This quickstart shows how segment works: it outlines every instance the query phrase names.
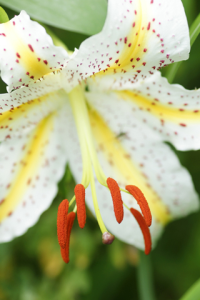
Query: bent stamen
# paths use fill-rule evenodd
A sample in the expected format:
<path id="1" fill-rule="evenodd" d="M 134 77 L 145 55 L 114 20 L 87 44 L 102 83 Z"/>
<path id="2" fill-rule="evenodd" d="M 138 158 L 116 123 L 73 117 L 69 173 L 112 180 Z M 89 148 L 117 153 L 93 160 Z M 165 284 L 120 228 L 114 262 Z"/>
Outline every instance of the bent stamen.
<path id="1" fill-rule="evenodd" d="M 120 189 L 117 183 L 114 179 L 110 178 L 107 178 L 107 183 L 109 190 L 110 190 L 113 202 L 115 216 L 118 223 L 121 223 L 123 219 L 124 214 L 123 207 L 123 201 L 122 201 Z"/>
<path id="2" fill-rule="evenodd" d="M 127 184 L 126 189 L 136 200 L 141 209 L 143 215 L 145 220 L 148 227 L 151 226 L 152 221 L 152 217 L 150 209 L 147 201 L 144 195 L 140 189 L 136 186 L 132 185 L 128 185 Z"/>
<path id="3" fill-rule="evenodd" d="M 70 240 L 70 236 L 74 221 L 76 214 L 74 212 L 70 212 L 67 216 L 67 220 L 66 224 L 67 222 L 66 239 L 66 244 L 64 248 L 60 247 L 62 257 L 65 263 L 68 263 L 69 261 L 69 248 Z"/>
<path id="4" fill-rule="evenodd" d="M 58 241 L 61 248 L 65 248 L 67 235 L 67 216 L 69 205 L 69 203 L 67 199 L 64 199 L 60 204 L 58 208 L 57 221 L 57 231 Z"/>
<path id="5" fill-rule="evenodd" d="M 135 218 L 139 225 L 142 232 L 144 238 L 145 248 L 145 254 L 148 255 L 150 253 L 151 249 L 151 238 L 150 231 L 141 213 L 135 209 L 131 208 L 130 207 L 130 211 Z"/>
<path id="6" fill-rule="evenodd" d="M 77 215 L 79 226 L 80 228 L 84 228 L 86 221 L 86 216 L 85 199 L 85 189 L 83 185 L 81 184 L 77 184 L 75 187 L 74 191 L 76 199 L 77 209 Z"/>

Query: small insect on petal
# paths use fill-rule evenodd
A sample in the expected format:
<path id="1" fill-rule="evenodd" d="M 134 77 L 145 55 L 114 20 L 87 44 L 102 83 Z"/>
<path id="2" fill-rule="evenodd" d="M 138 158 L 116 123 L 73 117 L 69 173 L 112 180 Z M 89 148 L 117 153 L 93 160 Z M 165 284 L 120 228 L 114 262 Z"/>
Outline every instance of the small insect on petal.
<path id="1" fill-rule="evenodd" d="M 150 253 L 151 249 L 151 238 L 150 231 L 141 213 L 138 211 L 132 208 L 130 208 L 130 211 L 135 218 L 139 225 L 142 232 L 144 238 L 145 248 L 145 254 L 148 255 Z"/>
<path id="2" fill-rule="evenodd" d="M 114 179 L 110 178 L 107 178 L 107 183 L 109 190 L 110 190 L 113 202 L 115 216 L 118 223 L 121 223 L 123 219 L 124 213 L 123 206 L 123 202 L 121 197 L 121 193 L 119 187 L 117 183 Z"/>
<path id="3" fill-rule="evenodd" d="M 65 248 L 60 247 L 62 257 L 65 263 L 68 263 L 69 261 L 69 248 L 70 240 L 70 236 L 74 221 L 76 214 L 74 212 L 70 212 L 67 216 L 67 232 L 66 243 Z"/>
<path id="4" fill-rule="evenodd" d="M 127 184 L 126 189 L 136 200 L 141 209 L 142 212 L 147 225 L 147 226 L 151 226 L 152 221 L 152 217 L 150 209 L 147 201 L 144 195 L 140 189 L 136 186 L 132 185 L 128 185 Z"/>
<path id="5" fill-rule="evenodd" d="M 64 199 L 60 204 L 58 208 L 57 221 L 57 231 L 58 241 L 61 248 L 65 248 L 67 235 L 67 229 L 66 231 L 67 221 L 67 216 L 69 205 L 69 203 L 67 199 Z"/>
<path id="6" fill-rule="evenodd" d="M 113 240 L 114 242 L 115 236 L 108 232 L 104 232 L 102 236 L 102 243 L 105 244 L 112 244 Z"/>
<path id="7" fill-rule="evenodd" d="M 86 215 L 85 198 L 85 189 L 83 185 L 81 184 L 77 184 L 75 187 L 74 191 L 76 199 L 77 209 L 77 215 L 79 226 L 80 228 L 84 228 L 86 221 Z"/>

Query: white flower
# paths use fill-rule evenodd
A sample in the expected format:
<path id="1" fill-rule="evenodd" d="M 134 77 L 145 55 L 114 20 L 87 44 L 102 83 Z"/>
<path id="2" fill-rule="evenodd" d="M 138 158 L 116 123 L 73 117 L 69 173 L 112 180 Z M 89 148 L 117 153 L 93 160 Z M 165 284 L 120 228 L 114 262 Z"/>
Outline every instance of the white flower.
<path id="1" fill-rule="evenodd" d="M 122 189 L 127 185 L 133 184 L 140 188 L 145 195 L 153 216 L 151 231 L 153 241 L 157 238 L 165 224 L 174 218 L 188 214 L 198 208 L 198 199 L 189 174 L 180 164 L 174 153 L 163 141 L 168 141 L 181 150 L 196 149 L 200 148 L 199 117 L 199 91 L 188 91 L 178 85 L 171 85 L 158 73 L 160 68 L 170 63 L 188 58 L 189 48 L 189 36 L 187 23 L 182 5 L 180 0 L 167 1 L 147 0 L 134 1 L 110 0 L 108 4 L 108 15 L 102 32 L 84 41 L 77 52 L 71 58 L 64 49 L 54 46 L 51 39 L 40 25 L 30 20 L 25 11 L 7 23 L 0 25 L 0 66 L 2 78 L 8 86 L 9 93 L 0 96 L 0 170 L 1 174 L 0 193 L 0 240 L 4 242 L 22 234 L 35 223 L 40 215 L 51 203 L 57 192 L 57 183 L 63 175 L 66 163 L 68 162 L 77 182 L 86 187 L 92 185 L 86 191 L 86 200 L 89 207 L 96 214 L 102 233 L 108 232 L 106 228 L 122 240 L 144 249 L 144 241 L 138 224 L 129 211 L 130 207 L 141 210 L 133 196 L 123 192 L 122 197 L 125 207 L 123 221 L 118 224 L 115 217 L 111 195 L 107 187 L 107 177 L 115 178 Z M 70 203 L 74 204 L 75 196 Z"/>

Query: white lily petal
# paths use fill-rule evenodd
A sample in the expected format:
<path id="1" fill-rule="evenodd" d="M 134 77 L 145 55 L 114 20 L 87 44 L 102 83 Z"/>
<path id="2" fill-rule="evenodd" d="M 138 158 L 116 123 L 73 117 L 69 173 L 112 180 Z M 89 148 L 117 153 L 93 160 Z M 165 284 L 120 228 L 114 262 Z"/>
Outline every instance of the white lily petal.
<path id="1" fill-rule="evenodd" d="M 18 87 L 36 80 L 44 75 L 61 68 L 69 58 L 68 54 L 63 48 L 54 46 L 51 37 L 46 32 L 44 28 L 36 22 L 30 20 L 30 18 L 25 11 L 22 11 L 19 16 L 16 16 L 8 22 L 0 25 L 0 61 L 1 77 L 9 85 L 9 91 Z"/>
<path id="2" fill-rule="evenodd" d="M 160 72 L 156 72 L 154 75 L 144 80 L 139 81 L 133 85 L 130 83 L 125 86 L 122 91 L 115 91 L 118 99 L 116 102 L 120 102 L 122 105 L 127 106 L 127 110 L 132 110 L 132 117 L 144 122 L 145 122 L 146 126 L 152 129 L 155 134 L 159 135 L 161 140 L 171 142 L 178 150 L 189 150 L 193 149 L 196 150 L 200 148 L 200 89 L 191 91 L 184 89 L 181 85 L 168 83 L 167 79 L 161 76 Z M 106 90 L 108 86 L 104 85 L 104 81 L 97 81 L 89 80 L 89 89 L 90 89 L 97 93 L 102 89 Z M 124 119 L 122 115 L 120 119 Z"/>
<path id="3" fill-rule="evenodd" d="M 60 73 L 53 75 L 53 72 L 52 75 L 44 76 L 42 81 L 38 81 L 31 84 L 27 87 L 23 87 L 10 93 L 0 95 L 0 141 L 26 132 L 34 127 L 40 120 L 61 107 L 65 103 L 67 95 L 61 88 L 60 81 Z"/>
<path id="4" fill-rule="evenodd" d="M 65 118 L 64 109 L 47 117 L 46 119 L 42 120 L 36 128 L 27 135 L 12 140 L 4 141 L 0 146 L 0 172 L 2 172 L 0 190 L 1 197 L 0 204 L 0 242 L 6 242 L 22 234 L 37 221 L 42 212 L 48 208 L 56 194 L 57 190 L 57 183 L 63 175 L 67 158 L 66 152 L 67 146 L 65 139 Z"/>
<path id="5" fill-rule="evenodd" d="M 105 75 L 110 76 L 117 87 L 125 83 L 129 80 L 134 82 L 139 78 L 145 78 L 161 67 L 176 61 L 187 59 L 190 48 L 189 31 L 186 18 L 181 0 L 170 0 L 166 1 L 150 0 L 138 0 L 134 1 L 122 0 L 110 0 L 108 3 L 108 9 L 107 18 L 102 32 L 88 39 L 81 44 L 79 51 L 75 58 L 71 60 L 67 66 L 66 70 L 67 76 L 71 75 L 72 84 L 97 73 L 99 73 L 97 77 Z"/>

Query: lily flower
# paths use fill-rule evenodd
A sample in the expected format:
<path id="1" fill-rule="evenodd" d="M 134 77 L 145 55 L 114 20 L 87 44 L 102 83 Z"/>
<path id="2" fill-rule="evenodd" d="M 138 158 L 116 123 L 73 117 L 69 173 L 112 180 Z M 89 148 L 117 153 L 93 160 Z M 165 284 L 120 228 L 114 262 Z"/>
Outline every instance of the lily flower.
<path id="1" fill-rule="evenodd" d="M 0 169 L 1 173 L 0 194 L 0 242 L 6 242 L 22 234 L 37 221 L 42 212 L 48 208 L 56 194 L 58 182 L 64 174 L 65 166 L 68 161 L 77 183 L 72 200 L 62 200 L 58 210 L 58 237 L 64 262 L 69 262 L 69 239 L 76 212 L 80 228 L 84 227 L 86 222 L 85 197 L 87 204 L 96 217 L 103 235 L 103 243 L 108 244 L 114 240 L 113 234 L 124 241 L 145 250 L 146 255 L 151 251 L 151 234 L 154 244 L 166 224 L 173 219 L 187 214 L 198 209 L 198 199 L 189 174 L 180 164 L 177 158 L 165 141 L 171 142 L 180 150 L 199 148 L 199 91 L 188 91 L 178 85 L 170 85 L 159 73 L 159 68 L 170 63 L 188 58 L 189 48 L 189 33 L 185 14 L 180 0 L 170 0 L 163 2 L 152 0 L 133 1 L 109 0 L 107 18 L 102 32 L 88 39 L 81 44 L 80 49 L 71 56 L 63 49 L 54 45 L 42 26 L 32 21 L 24 11 L 8 22 L 0 25 L 0 66 L 2 78 L 8 86 L 8 94 L 0 95 Z"/>

